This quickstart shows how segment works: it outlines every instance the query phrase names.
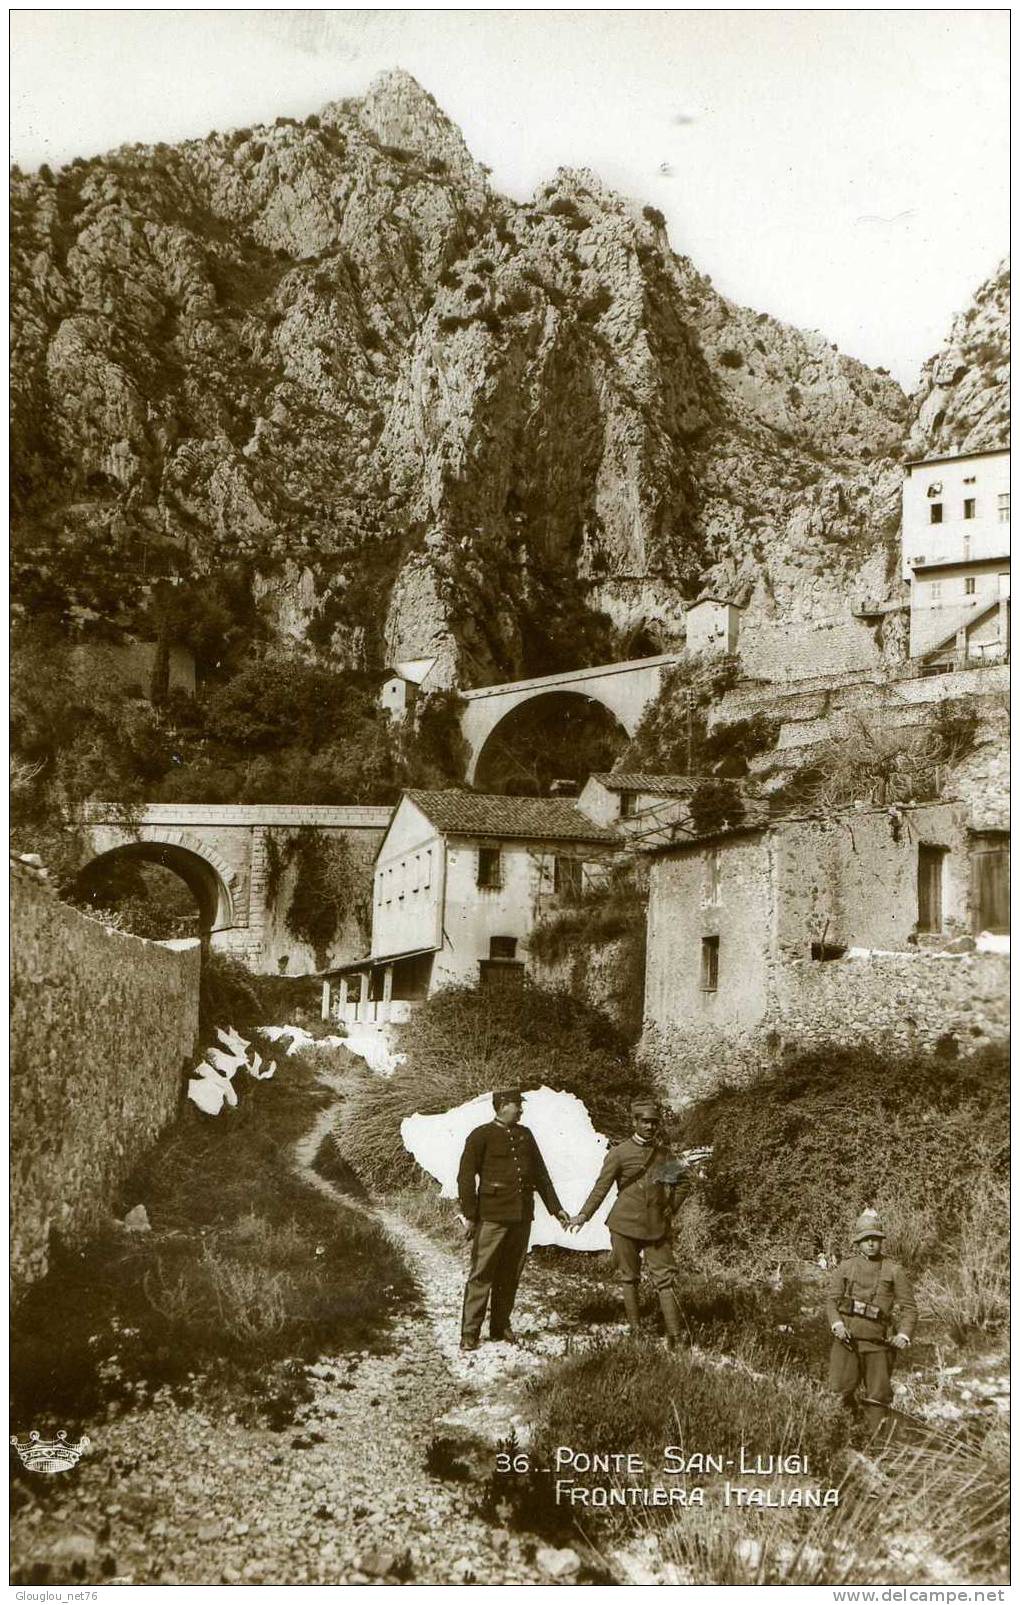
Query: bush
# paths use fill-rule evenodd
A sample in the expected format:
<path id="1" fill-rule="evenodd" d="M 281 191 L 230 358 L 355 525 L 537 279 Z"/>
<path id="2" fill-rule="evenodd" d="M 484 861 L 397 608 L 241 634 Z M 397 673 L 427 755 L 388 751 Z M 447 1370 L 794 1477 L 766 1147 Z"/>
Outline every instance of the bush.
<path id="1" fill-rule="evenodd" d="M 744 366 L 744 357 L 740 351 L 731 348 L 720 351 L 719 358 L 720 365 L 732 369 L 739 369 Z"/>
<path id="2" fill-rule="evenodd" d="M 666 226 L 666 220 L 664 214 L 657 208 L 650 205 L 645 205 L 642 210 L 642 216 L 654 227 L 658 229 L 664 229 Z"/>
<path id="3" fill-rule="evenodd" d="M 940 1324 L 948 1328 L 960 1342 L 972 1331 L 997 1326 L 1008 1320 L 1010 1308 L 1009 1187 L 1005 1178 L 985 1171 L 973 1181 L 960 1224 L 957 1257 L 939 1273 L 929 1270 L 918 1287 L 919 1298 Z"/>
<path id="4" fill-rule="evenodd" d="M 709 834 L 738 823 L 744 817 L 745 805 L 739 787 L 730 779 L 707 779 L 700 782 L 692 793 L 690 800 L 690 811 L 691 823 L 698 834 Z"/>
<path id="5" fill-rule="evenodd" d="M 682 1142 L 689 1146 L 711 1143 L 714 1149 L 705 1192 L 724 1246 L 808 1259 L 847 1245 L 854 1216 L 867 1204 L 894 1211 L 902 1201 L 934 1217 L 941 1254 L 960 1231 L 960 1213 L 973 1185 L 975 1158 L 996 1179 L 1005 1176 L 1008 1057 L 1004 1049 L 990 1049 L 947 1066 L 945 1059 L 927 1055 L 891 1060 L 871 1050 L 834 1049 L 801 1053 L 749 1086 L 723 1090 L 688 1111 L 682 1121 Z"/>
<path id="6" fill-rule="evenodd" d="M 499 1086 L 518 1085 L 526 1090 L 545 1085 L 576 1094 L 584 1101 L 598 1130 L 627 1135 L 629 1097 L 633 1079 L 622 1036 L 605 1016 L 562 993 L 549 992 L 526 981 L 521 990 L 450 988 L 441 991 L 414 1012 L 410 1023 L 400 1028 L 397 1046 L 408 1058 L 389 1078 L 365 1078 L 346 1100 L 338 1139 L 367 1185 L 380 1192 L 419 1183 L 423 1175 L 402 1145 L 400 1122 L 411 1114 L 437 1114 Z"/>

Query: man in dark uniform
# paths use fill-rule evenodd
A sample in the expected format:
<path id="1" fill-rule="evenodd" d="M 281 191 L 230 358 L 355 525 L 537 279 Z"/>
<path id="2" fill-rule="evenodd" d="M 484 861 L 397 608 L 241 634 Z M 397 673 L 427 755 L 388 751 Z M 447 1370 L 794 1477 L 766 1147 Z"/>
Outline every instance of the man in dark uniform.
<path id="1" fill-rule="evenodd" d="M 655 1142 L 660 1110 L 652 1098 L 635 1098 L 631 1104 L 633 1135 L 608 1151 L 599 1176 L 585 1203 L 569 1223 L 573 1230 L 582 1227 L 596 1212 L 615 1182 L 618 1196 L 608 1216 L 616 1278 L 621 1283 L 627 1321 L 633 1334 L 640 1330 L 638 1287 L 643 1259 L 659 1298 L 670 1348 L 677 1347 L 680 1341 L 680 1315 L 674 1287 L 675 1265 L 668 1230 L 675 1201 L 675 1181 L 671 1179 L 676 1171 L 667 1153 Z"/>
<path id="2" fill-rule="evenodd" d="M 892 1396 L 890 1373 L 893 1351 L 909 1347 L 918 1315 L 912 1286 L 901 1264 L 883 1255 L 884 1227 L 875 1210 L 865 1210 L 856 1221 L 853 1244 L 858 1251 L 839 1263 L 830 1274 L 826 1312 L 834 1339 L 830 1359 L 829 1387 L 851 1410 L 855 1408 L 855 1390 L 862 1380 L 865 1388 L 862 1400 L 864 1419 L 872 1431 L 883 1425 Z M 892 1313 L 894 1306 L 899 1307 L 895 1324 Z"/>
<path id="3" fill-rule="evenodd" d="M 520 1276 L 526 1259 L 537 1191 L 549 1211 L 565 1226 L 569 1218 L 557 1196 L 532 1132 L 519 1124 L 524 1095 L 514 1088 L 493 1093 L 495 1119 L 473 1130 L 467 1138 L 458 1173 L 458 1191 L 461 1214 L 472 1233 L 472 1255 L 462 1310 L 461 1349 L 477 1350 L 487 1304 L 490 1336 L 495 1341 L 515 1341 L 509 1324 Z"/>

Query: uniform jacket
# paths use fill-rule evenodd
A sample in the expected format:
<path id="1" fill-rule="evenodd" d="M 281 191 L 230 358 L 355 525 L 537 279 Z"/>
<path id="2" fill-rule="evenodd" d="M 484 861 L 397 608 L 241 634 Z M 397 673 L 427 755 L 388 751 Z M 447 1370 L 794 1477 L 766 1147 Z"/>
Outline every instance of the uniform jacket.
<path id="1" fill-rule="evenodd" d="M 912 1285 L 902 1266 L 895 1260 L 884 1256 L 871 1260 L 857 1253 L 840 1262 L 830 1274 L 826 1309 L 830 1327 L 841 1319 L 862 1350 L 880 1347 L 886 1339 L 900 1332 L 911 1338 L 918 1318 Z M 885 1322 L 849 1314 L 838 1307 L 848 1299 L 858 1299 L 878 1307 L 887 1317 Z M 891 1319 L 894 1306 L 899 1307 L 896 1322 Z"/>
<path id="2" fill-rule="evenodd" d="M 609 1230 L 623 1236 L 653 1241 L 665 1236 L 674 1189 L 658 1179 L 661 1166 L 669 1157 L 665 1150 L 655 1145 L 640 1144 L 632 1136 L 609 1150 L 594 1186 L 579 1213 L 587 1220 L 593 1216 L 615 1183 L 618 1190 L 618 1196 L 607 1218 Z"/>
<path id="3" fill-rule="evenodd" d="M 504 1223 L 531 1221 L 534 1213 L 533 1195 L 536 1190 L 551 1214 L 558 1215 L 562 1208 L 532 1132 L 523 1126 L 508 1127 L 494 1120 L 473 1130 L 467 1138 L 458 1173 L 458 1193 L 461 1212 L 468 1220 Z"/>

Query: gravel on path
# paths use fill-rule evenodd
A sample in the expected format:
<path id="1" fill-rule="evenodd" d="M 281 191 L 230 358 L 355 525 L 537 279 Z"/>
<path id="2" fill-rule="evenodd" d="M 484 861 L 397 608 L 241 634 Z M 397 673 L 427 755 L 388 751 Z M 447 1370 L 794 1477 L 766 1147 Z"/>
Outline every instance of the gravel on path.
<path id="1" fill-rule="evenodd" d="M 492 1526 L 477 1510 L 477 1493 L 470 1485 L 438 1480 L 424 1466 L 429 1444 L 446 1436 L 476 1436 L 484 1463 L 487 1445 L 525 1429 L 519 1406 L 523 1383 L 565 1344 L 522 1305 L 536 1334 L 526 1349 L 494 1343 L 471 1355 L 459 1353 L 459 1311 L 465 1265 L 393 1213 L 343 1197 L 343 1206 L 368 1208 L 404 1250 L 421 1286 L 422 1310 L 398 1319 L 391 1328 L 392 1353 L 344 1353 L 307 1368 L 314 1395 L 282 1434 L 203 1414 L 199 1405 L 180 1405 L 163 1389 L 146 1409 L 111 1418 L 89 1429 L 94 1449 L 74 1470 L 48 1480 L 44 1498 L 32 1495 L 12 1517 L 12 1552 L 18 1581 L 192 1584 L 247 1583 L 531 1583 L 550 1580 L 548 1553 L 536 1563 L 534 1542 Z M 336 1110 L 326 1110 L 295 1150 L 295 1164 L 308 1183 L 337 1198 L 331 1184 L 309 1168 Z"/>

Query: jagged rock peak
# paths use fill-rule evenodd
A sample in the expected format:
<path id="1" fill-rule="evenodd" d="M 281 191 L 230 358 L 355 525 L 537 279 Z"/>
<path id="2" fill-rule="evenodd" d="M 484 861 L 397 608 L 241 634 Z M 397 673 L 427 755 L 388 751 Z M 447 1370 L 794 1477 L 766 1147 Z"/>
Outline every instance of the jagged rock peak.
<path id="1" fill-rule="evenodd" d="M 925 364 L 913 400 L 915 421 L 907 447 L 911 456 L 970 451 L 1009 445 L 1010 264 L 1008 255 L 976 292 L 969 306 L 955 317 L 945 347 Z"/>
<path id="2" fill-rule="evenodd" d="M 431 94 L 406 70 L 398 68 L 382 72 L 372 81 L 364 95 L 356 102 L 360 123 L 385 146 L 413 151 L 430 159 L 442 161 L 453 171 L 485 184 L 484 170 L 473 158 L 459 129 L 447 116 Z"/>

